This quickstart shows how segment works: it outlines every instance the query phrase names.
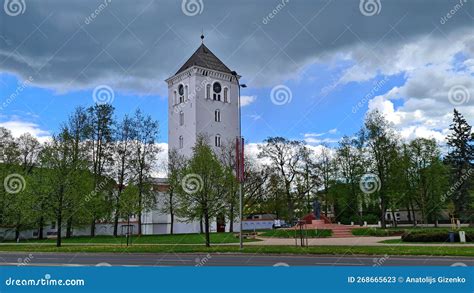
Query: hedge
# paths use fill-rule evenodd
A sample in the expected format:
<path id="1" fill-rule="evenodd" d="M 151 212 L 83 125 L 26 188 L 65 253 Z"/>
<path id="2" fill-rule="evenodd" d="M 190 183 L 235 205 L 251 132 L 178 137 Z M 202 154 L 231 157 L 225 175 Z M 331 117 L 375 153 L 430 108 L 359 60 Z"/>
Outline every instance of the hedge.
<path id="1" fill-rule="evenodd" d="M 439 229 L 436 230 L 432 229 L 427 229 L 425 230 L 411 230 L 404 232 L 401 238 L 403 242 L 449 242 L 449 230 Z M 466 242 L 474 242 L 474 231 L 471 229 L 466 229 Z M 460 232 L 456 231 L 454 233 L 455 242 L 460 242 L 459 233 Z"/>

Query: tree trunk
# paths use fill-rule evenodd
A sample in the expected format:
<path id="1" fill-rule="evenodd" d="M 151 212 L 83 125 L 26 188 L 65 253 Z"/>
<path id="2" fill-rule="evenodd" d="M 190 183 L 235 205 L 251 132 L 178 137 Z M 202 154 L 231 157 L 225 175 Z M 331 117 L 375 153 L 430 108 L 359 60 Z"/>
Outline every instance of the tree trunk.
<path id="1" fill-rule="evenodd" d="M 118 219 L 119 221 L 118 209 L 116 209 L 114 217 L 114 225 L 113 236 L 116 237 L 117 237 L 118 233 Z"/>
<path id="2" fill-rule="evenodd" d="M 18 241 L 20 236 L 20 225 L 16 225 L 15 230 L 15 240 Z"/>
<path id="3" fill-rule="evenodd" d="M 70 217 L 67 221 L 66 234 L 66 238 L 70 238 L 72 235 L 72 217 Z"/>
<path id="4" fill-rule="evenodd" d="M 174 217 L 173 200 L 173 192 L 170 192 L 170 210 L 170 234 L 173 235 L 174 231 Z"/>
<path id="5" fill-rule="evenodd" d="M 414 203 L 410 201 L 411 209 L 413 217 L 412 216 L 413 220 L 413 226 L 415 227 L 417 226 L 416 221 L 416 215 L 415 210 L 413 204 Z"/>
<path id="6" fill-rule="evenodd" d="M 202 234 L 204 230 L 203 227 L 203 219 L 201 216 L 200 221 L 200 234 Z"/>
<path id="7" fill-rule="evenodd" d="M 392 215 L 393 223 L 394 227 L 397 227 L 397 222 L 395 213 L 392 209 Z"/>
<path id="8" fill-rule="evenodd" d="M 384 196 L 381 196 L 381 202 L 380 206 L 381 210 L 381 228 L 386 229 L 386 222 L 385 217 L 386 211 L 385 200 Z"/>
<path id="9" fill-rule="evenodd" d="M 90 228 L 90 235 L 91 237 L 95 237 L 95 218 L 94 218 L 91 223 Z"/>
<path id="10" fill-rule="evenodd" d="M 233 230 L 234 214 L 234 206 L 232 203 L 230 207 L 229 220 L 229 232 L 231 232 L 232 234 Z"/>
<path id="11" fill-rule="evenodd" d="M 205 209 L 204 213 L 205 229 L 205 233 L 206 247 L 210 247 L 210 239 L 209 222 L 209 217 L 207 209 Z"/>
<path id="12" fill-rule="evenodd" d="M 38 228 L 38 239 L 41 240 L 43 239 L 43 233 L 44 219 L 42 215 L 39 219 Z"/>
<path id="13" fill-rule="evenodd" d="M 60 208 L 57 214 L 57 238 L 56 245 L 57 247 L 61 247 L 61 246 L 62 234 L 61 236 L 62 231 L 61 226 L 62 228 L 62 212 L 61 208 Z"/>

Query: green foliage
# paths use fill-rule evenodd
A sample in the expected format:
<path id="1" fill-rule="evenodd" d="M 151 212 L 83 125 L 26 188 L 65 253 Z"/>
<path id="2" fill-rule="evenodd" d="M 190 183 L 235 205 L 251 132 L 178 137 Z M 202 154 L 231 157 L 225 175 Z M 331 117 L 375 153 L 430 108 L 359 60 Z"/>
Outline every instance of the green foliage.
<path id="1" fill-rule="evenodd" d="M 405 232 L 402 236 L 402 241 L 407 242 L 449 242 L 449 229 L 422 229 L 418 230 L 410 230 Z M 461 229 L 466 232 L 466 241 L 470 242 L 474 241 L 474 229 Z M 454 231 L 454 236 L 455 242 L 460 242 L 458 231 Z"/>

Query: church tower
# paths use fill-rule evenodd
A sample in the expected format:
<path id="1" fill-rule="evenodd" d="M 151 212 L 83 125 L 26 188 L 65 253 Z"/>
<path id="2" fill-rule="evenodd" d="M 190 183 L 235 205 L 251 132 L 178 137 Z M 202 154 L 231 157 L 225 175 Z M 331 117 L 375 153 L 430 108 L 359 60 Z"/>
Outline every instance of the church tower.
<path id="1" fill-rule="evenodd" d="M 239 134 L 239 92 L 238 75 L 230 69 L 205 46 L 204 41 L 194 53 L 174 75 L 166 80 L 168 87 L 168 142 L 170 150 L 175 149 L 181 154 L 189 158 L 192 154 L 192 149 L 199 135 L 204 135 L 217 154 L 221 145 L 233 143 Z M 205 36 L 201 36 L 202 41 Z"/>

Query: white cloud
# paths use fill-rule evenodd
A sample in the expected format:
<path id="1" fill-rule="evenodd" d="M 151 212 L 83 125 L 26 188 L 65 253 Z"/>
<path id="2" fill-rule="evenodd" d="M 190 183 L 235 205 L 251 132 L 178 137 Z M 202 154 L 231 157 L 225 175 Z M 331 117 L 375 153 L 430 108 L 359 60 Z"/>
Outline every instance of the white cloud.
<path id="1" fill-rule="evenodd" d="M 3 127 L 11 131 L 13 136 L 16 138 L 22 135 L 22 134 L 29 133 L 33 136 L 37 138 L 42 144 L 47 141 L 52 137 L 49 131 L 41 129 L 39 125 L 34 123 L 18 120 L 11 120 L 13 121 L 0 122 L 0 127 Z"/>
<path id="2" fill-rule="evenodd" d="M 241 107 L 244 107 L 249 105 L 256 101 L 257 96 L 241 96 Z"/>

